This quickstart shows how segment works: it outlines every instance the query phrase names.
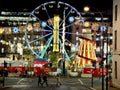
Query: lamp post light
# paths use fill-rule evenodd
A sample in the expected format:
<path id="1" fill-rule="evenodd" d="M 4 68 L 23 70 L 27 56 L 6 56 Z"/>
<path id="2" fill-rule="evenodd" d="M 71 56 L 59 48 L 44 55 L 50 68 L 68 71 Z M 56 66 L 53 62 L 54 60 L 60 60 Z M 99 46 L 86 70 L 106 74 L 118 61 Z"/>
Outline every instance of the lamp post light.
<path id="1" fill-rule="evenodd" d="M 104 62 L 103 64 L 104 58 L 104 52 L 105 48 L 104 47 L 104 43 L 105 39 L 104 34 L 107 34 L 107 29 L 105 25 L 103 25 L 103 16 L 102 12 L 100 12 L 97 8 L 91 7 L 97 11 L 96 13 L 100 14 L 101 20 L 101 28 L 100 26 L 101 34 L 101 51 L 102 65 L 102 90 L 104 90 Z M 105 46 L 107 46 L 106 55 L 106 68 L 109 69 L 107 67 L 108 63 L 107 59 L 108 61 L 108 36 L 105 37 L 107 37 L 106 41 L 107 45 Z M 90 7 L 89 6 L 85 6 L 84 9 L 85 13 L 86 12 L 90 11 Z M 106 90 L 108 90 L 108 75 L 106 75 Z"/>

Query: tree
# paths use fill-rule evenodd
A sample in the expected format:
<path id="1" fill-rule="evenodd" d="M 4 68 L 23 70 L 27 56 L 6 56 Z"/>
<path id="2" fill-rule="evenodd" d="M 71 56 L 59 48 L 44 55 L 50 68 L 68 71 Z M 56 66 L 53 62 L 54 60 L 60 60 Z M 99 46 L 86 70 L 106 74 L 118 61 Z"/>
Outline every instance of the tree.
<path id="1" fill-rule="evenodd" d="M 51 52 L 49 56 L 49 58 L 53 64 L 53 66 L 57 67 L 58 63 L 57 65 L 58 60 L 61 56 L 61 54 L 60 53 L 52 52 Z"/>

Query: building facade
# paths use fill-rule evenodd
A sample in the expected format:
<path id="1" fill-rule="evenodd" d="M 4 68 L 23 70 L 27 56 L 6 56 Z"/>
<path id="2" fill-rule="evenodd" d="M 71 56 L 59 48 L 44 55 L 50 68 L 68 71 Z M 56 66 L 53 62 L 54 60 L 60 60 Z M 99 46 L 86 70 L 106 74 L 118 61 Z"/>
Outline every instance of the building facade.
<path id="1" fill-rule="evenodd" d="M 113 0 L 113 44 L 112 59 L 113 59 L 112 64 L 112 82 L 113 86 L 120 88 L 120 76 L 119 78 L 120 74 L 120 69 L 119 71 L 120 67 L 119 68 L 120 65 L 120 49 L 119 45 L 120 45 L 119 39 L 120 29 L 120 17 L 119 19 L 120 13 L 120 9 L 119 11 L 120 7 L 120 3 L 119 0 Z"/>

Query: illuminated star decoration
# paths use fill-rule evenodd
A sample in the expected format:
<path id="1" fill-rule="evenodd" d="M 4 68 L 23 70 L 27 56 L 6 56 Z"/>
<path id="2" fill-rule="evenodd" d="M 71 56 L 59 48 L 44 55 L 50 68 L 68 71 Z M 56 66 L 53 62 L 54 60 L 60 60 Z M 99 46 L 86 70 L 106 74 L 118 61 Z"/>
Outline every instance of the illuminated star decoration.
<path id="1" fill-rule="evenodd" d="M 13 30 L 14 33 L 18 33 L 19 31 L 20 30 L 16 27 L 14 27 Z"/>

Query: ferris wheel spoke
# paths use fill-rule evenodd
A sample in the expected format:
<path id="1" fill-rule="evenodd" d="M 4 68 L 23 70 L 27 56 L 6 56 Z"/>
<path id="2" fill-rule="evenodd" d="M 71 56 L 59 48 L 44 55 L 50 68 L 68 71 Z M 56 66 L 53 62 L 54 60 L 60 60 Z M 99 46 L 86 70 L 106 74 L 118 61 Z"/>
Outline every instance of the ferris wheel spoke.
<path id="1" fill-rule="evenodd" d="M 71 42 L 70 40 L 66 39 L 64 40 L 68 42 L 69 42 L 72 48 L 73 45 L 73 47 L 77 49 L 79 47 L 76 48 L 76 45 Z"/>
<path id="2" fill-rule="evenodd" d="M 82 36 L 84 35 L 79 33 L 74 33 L 66 32 L 64 33 L 70 35 Z M 63 37 L 62 36 L 61 33 L 62 33 L 64 32 L 60 32 L 59 36 Z M 65 38 L 65 40 L 66 40 L 66 39 Z"/>
<path id="3" fill-rule="evenodd" d="M 35 16 L 33 12 L 32 15 L 33 16 L 38 19 L 39 22 L 42 22 L 42 20 L 40 20 L 36 15 Z M 54 29 L 52 28 L 47 24 L 46 26 L 51 29 Z"/>
<path id="4" fill-rule="evenodd" d="M 47 24 L 47 27 L 51 29 L 52 30 L 54 29 L 52 28 Z"/>
<path id="5" fill-rule="evenodd" d="M 34 13 L 33 11 L 31 14 L 31 15 L 38 19 L 39 22 L 41 22 L 43 21 L 39 19 Z M 47 24 L 46 26 L 52 30 L 54 28 L 52 28 Z"/>
<path id="6" fill-rule="evenodd" d="M 46 44 L 46 46 L 41 52 L 40 58 L 43 58 L 45 54 L 46 51 L 50 45 L 51 41 L 52 43 L 53 36 L 53 34 L 48 40 Z"/>
<path id="7" fill-rule="evenodd" d="M 67 34 L 79 35 L 79 34 L 67 32 L 64 33 Z M 81 35 L 81 34 L 80 33 L 80 35 Z"/>
<path id="8" fill-rule="evenodd" d="M 71 40 L 65 39 L 65 42 L 68 42 L 70 44 L 71 48 L 73 47 L 77 50 L 78 50 L 78 46 L 77 46 L 70 41 Z M 61 37 L 63 36 L 61 35 L 60 35 Z"/>
<path id="9" fill-rule="evenodd" d="M 53 33 L 48 33 L 50 34 L 46 34 L 46 35 L 39 38 L 35 40 L 33 40 L 30 42 L 28 43 L 30 44 L 42 39 L 52 34 Z"/>
<path id="10" fill-rule="evenodd" d="M 64 40 L 70 43 L 73 43 L 71 42 L 67 39 Z M 62 38 L 62 37 L 61 33 L 59 36 Z"/>
<path id="11" fill-rule="evenodd" d="M 33 11 L 31 14 L 31 15 L 37 19 L 37 21 L 38 19 L 40 23 L 41 21 L 34 13 Z"/>
<path id="12" fill-rule="evenodd" d="M 51 28 L 50 30 L 42 29 L 40 29 L 41 33 L 43 31 L 47 32 L 51 32 L 52 34 L 52 32 Z"/>
<path id="13" fill-rule="evenodd" d="M 51 25 L 53 26 L 53 24 L 51 20 L 51 18 L 49 14 L 45 5 L 44 3 L 44 7 L 49 20 L 50 20 Z M 51 29 L 53 29 L 52 27 Z"/>
<path id="14" fill-rule="evenodd" d="M 69 42 L 71 44 L 73 43 L 69 41 L 71 40 L 65 39 L 65 41 Z M 59 36 L 62 38 L 62 35 Z"/>
<path id="15" fill-rule="evenodd" d="M 67 59 L 68 60 L 70 61 L 70 58 L 66 50 L 64 48 L 64 52 L 65 56 Z M 61 40 L 59 40 L 60 44 L 60 45 L 63 49 L 64 47 Z"/>
<path id="16" fill-rule="evenodd" d="M 65 34 L 72 34 L 78 36 L 83 36 L 83 34 L 79 33 L 75 33 L 65 32 Z"/>
<path id="17" fill-rule="evenodd" d="M 66 19 L 72 10 L 72 7 L 71 9 L 67 14 L 60 24 L 59 28 L 62 24 L 63 24 Z M 63 13 L 64 16 L 65 12 L 64 14 L 65 10 Z"/>
<path id="18" fill-rule="evenodd" d="M 28 39 L 26 39 L 26 41 L 28 44 L 28 46 L 34 55 L 38 56 L 38 55 L 32 48 L 29 43 Z M 25 32 L 25 34 L 26 34 L 26 33 Z"/>
<path id="19" fill-rule="evenodd" d="M 65 43 L 66 41 L 72 45 L 74 44 L 69 40 L 67 39 L 65 39 Z M 60 35 L 61 37 L 63 36 L 61 35 Z M 74 45 L 74 46 L 75 46 L 76 45 Z"/>
<path id="20" fill-rule="evenodd" d="M 72 25 L 74 24 L 72 23 L 70 24 L 65 26 L 65 28 L 68 28 Z M 59 29 L 59 30 L 63 30 L 63 27 Z"/>

